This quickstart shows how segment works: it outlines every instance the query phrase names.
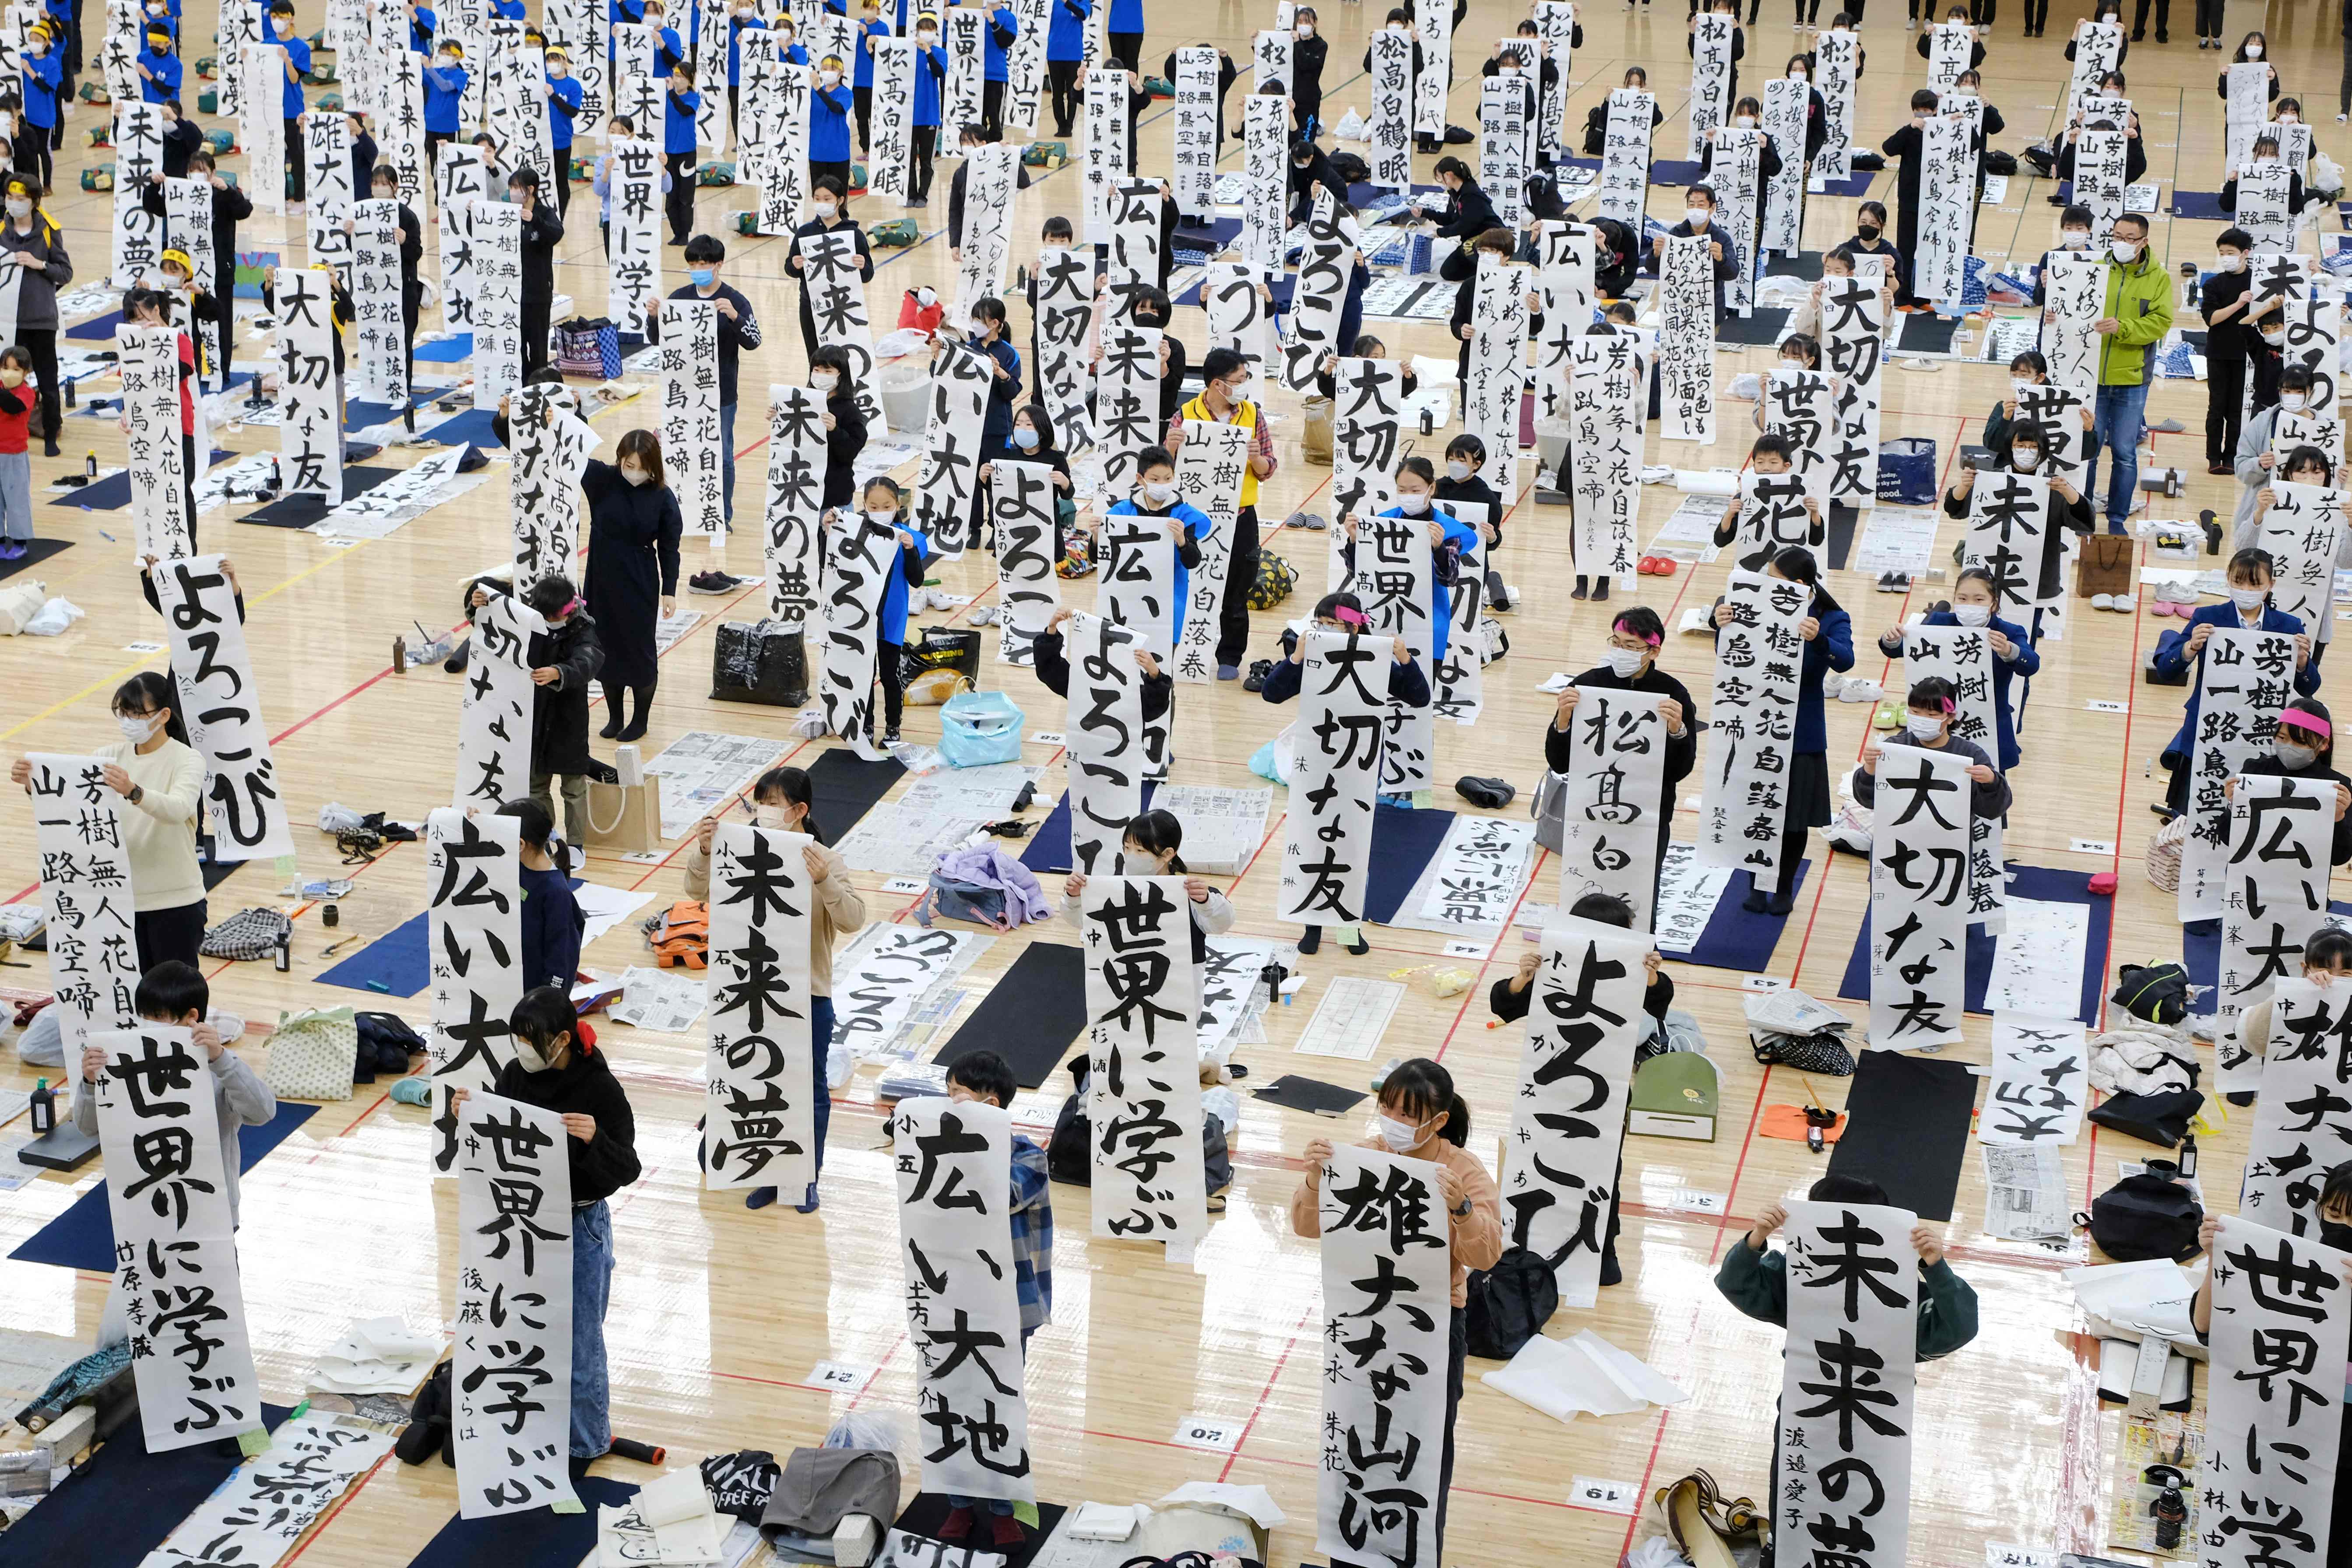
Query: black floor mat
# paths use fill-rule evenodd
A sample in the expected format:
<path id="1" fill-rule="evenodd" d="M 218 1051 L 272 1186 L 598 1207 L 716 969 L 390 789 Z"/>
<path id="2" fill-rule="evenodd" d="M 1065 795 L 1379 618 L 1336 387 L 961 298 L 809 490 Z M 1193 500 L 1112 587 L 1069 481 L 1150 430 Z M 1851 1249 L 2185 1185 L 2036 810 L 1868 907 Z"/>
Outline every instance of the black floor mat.
<path id="1" fill-rule="evenodd" d="M 1025 949 L 932 1060 L 945 1066 L 978 1050 L 992 1050 L 1003 1057 L 1023 1089 L 1040 1088 L 1087 1026 L 1083 952 L 1076 946 L 1039 942 Z"/>

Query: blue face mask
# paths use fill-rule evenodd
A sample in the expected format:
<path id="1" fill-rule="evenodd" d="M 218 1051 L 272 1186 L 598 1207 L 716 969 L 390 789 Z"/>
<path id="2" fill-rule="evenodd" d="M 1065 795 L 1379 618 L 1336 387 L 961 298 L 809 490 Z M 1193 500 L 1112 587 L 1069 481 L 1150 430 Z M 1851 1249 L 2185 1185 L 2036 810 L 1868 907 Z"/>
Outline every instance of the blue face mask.
<path id="1" fill-rule="evenodd" d="M 1013 437 L 1015 445 L 1025 450 L 1034 449 L 1038 445 L 1038 433 L 1033 429 L 1016 427 L 1013 432 Z"/>
<path id="2" fill-rule="evenodd" d="M 715 274 L 714 269 L 707 268 L 689 268 L 689 279 L 694 285 L 698 288 L 709 286 L 713 281 Z"/>

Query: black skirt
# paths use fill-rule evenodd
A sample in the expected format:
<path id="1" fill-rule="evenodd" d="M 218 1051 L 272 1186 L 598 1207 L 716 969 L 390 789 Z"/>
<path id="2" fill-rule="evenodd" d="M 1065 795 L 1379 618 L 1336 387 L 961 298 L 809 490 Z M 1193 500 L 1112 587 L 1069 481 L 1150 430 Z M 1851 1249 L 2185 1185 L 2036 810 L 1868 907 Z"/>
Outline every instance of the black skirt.
<path id="1" fill-rule="evenodd" d="M 1791 834 L 1809 827 L 1828 826 L 1833 819 L 1834 802 L 1824 752 L 1812 752 L 1794 754 L 1790 760 L 1786 823 Z"/>

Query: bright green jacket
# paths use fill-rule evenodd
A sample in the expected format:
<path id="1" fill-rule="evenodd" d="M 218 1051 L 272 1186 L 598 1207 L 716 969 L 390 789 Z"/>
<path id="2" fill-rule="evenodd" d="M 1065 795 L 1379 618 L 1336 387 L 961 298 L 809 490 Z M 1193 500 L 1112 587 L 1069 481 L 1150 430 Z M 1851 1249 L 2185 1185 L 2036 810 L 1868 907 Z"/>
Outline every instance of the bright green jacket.
<path id="1" fill-rule="evenodd" d="M 2104 339 L 2101 351 L 2099 381 L 2100 386 L 2131 386 L 2151 383 L 2153 353 L 2173 326 L 2172 282 L 2148 248 L 2145 248 L 2139 261 L 2128 267 L 2108 262 L 2105 314 L 2120 321 L 2120 330 Z"/>

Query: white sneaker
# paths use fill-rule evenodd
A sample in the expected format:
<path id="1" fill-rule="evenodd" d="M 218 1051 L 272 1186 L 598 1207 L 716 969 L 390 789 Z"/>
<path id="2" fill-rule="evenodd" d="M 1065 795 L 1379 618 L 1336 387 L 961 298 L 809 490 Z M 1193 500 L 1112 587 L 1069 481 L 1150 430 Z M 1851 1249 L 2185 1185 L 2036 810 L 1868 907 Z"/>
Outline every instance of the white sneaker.
<path id="1" fill-rule="evenodd" d="M 217 1031 L 224 1045 L 233 1048 L 245 1034 L 247 1026 L 247 1022 L 241 1016 L 224 1010 L 214 1010 L 210 1019 Z"/>
<path id="2" fill-rule="evenodd" d="M 1848 678 L 1838 696 L 1839 701 L 1848 703 L 1875 703 L 1884 697 L 1884 689 L 1878 681 Z"/>
<path id="3" fill-rule="evenodd" d="M 1840 674 L 1832 672 L 1823 675 L 1822 686 L 1822 690 L 1825 699 L 1835 699 L 1840 697 L 1849 678 Z"/>
<path id="4" fill-rule="evenodd" d="M 2110 607 L 2119 613 L 2129 614 L 2137 612 L 2137 595 L 2126 594 L 2113 596 Z"/>
<path id="5" fill-rule="evenodd" d="M 2115 606 L 2114 596 L 2106 594 L 2098 594 L 2092 596 L 2091 605 L 2095 610 L 2112 610 Z"/>

